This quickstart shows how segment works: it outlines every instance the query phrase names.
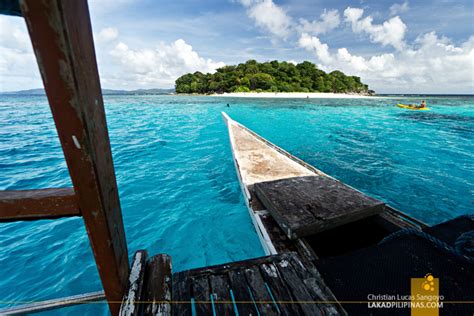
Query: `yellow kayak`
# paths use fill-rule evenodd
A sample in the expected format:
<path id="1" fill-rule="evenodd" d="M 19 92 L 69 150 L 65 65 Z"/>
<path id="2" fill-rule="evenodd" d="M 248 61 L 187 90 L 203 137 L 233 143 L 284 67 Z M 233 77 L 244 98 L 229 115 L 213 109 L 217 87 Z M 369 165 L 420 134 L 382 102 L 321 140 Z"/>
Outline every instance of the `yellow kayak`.
<path id="1" fill-rule="evenodd" d="M 420 108 L 415 105 L 401 104 L 397 104 L 398 107 L 412 110 L 429 110 L 429 108 L 428 107 Z"/>

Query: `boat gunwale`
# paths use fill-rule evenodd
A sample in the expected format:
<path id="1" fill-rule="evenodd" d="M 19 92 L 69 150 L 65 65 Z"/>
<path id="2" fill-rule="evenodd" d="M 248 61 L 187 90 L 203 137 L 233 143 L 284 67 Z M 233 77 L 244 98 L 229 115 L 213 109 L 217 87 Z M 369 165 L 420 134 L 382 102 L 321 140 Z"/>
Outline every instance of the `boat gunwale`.
<path id="1" fill-rule="evenodd" d="M 235 145 L 233 137 L 232 132 L 229 125 L 233 122 L 238 123 L 233 120 L 224 112 L 221 112 L 227 127 L 229 136 L 231 150 L 233 158 L 234 164 L 241 189 L 250 216 L 255 228 L 261 244 L 266 255 L 271 255 L 278 254 L 274 245 L 264 225 L 259 217 L 257 213 L 258 211 L 253 208 L 251 204 L 252 197 L 249 190 L 247 186 L 244 182 L 241 174 L 238 162 L 235 156 Z"/>
<path id="2" fill-rule="evenodd" d="M 327 174 L 276 145 L 269 141 L 250 129 L 229 117 L 228 113 L 222 112 L 224 119 L 228 128 L 231 145 L 232 153 L 240 184 L 244 191 L 247 198 L 248 198 L 247 205 L 250 208 L 251 195 L 248 188 L 251 184 L 245 184 L 241 175 L 240 169 L 234 153 L 235 145 L 231 135 L 231 129 L 229 128 L 229 124 L 234 124 L 246 131 L 270 148 L 285 156 L 305 168 L 313 172 L 318 175 L 327 177 L 340 183 L 343 184 L 360 193 L 366 195 L 366 194 L 355 188 Z M 414 225 L 421 229 L 429 227 L 427 224 L 397 209 L 386 203 L 385 211 L 389 214 Z"/>

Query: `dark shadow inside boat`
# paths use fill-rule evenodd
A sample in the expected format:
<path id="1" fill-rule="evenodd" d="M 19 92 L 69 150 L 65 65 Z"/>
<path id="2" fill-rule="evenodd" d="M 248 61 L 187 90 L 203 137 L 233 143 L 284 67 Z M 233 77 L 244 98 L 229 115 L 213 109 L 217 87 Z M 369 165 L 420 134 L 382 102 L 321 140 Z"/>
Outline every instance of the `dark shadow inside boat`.
<path id="1" fill-rule="evenodd" d="M 384 238 L 394 232 L 401 228 L 392 224 L 379 215 L 376 215 L 353 222 L 313 235 L 305 237 L 306 241 L 314 251 L 318 258 L 322 258 L 336 256 L 344 254 L 376 244 Z"/>
<path id="2" fill-rule="evenodd" d="M 323 254 L 330 254 L 335 256 L 321 257 L 315 261 L 316 267 L 327 284 L 339 301 L 366 301 L 372 295 L 382 294 L 397 295 L 410 295 L 410 278 L 422 278 L 429 274 L 439 279 L 439 295 L 443 296 L 444 305 L 442 311 L 444 315 L 471 315 L 474 310 L 471 304 L 453 304 L 448 302 L 469 302 L 474 294 L 474 215 L 465 215 L 431 227 L 426 227 L 422 230 L 412 229 L 402 229 L 367 247 L 363 247 L 338 254 L 331 252 L 319 252 Z M 345 304 L 344 307 L 349 315 L 387 315 L 387 310 L 369 310 L 367 304 Z M 392 311 L 394 315 L 409 315 L 409 309 Z M 352 243 L 351 239 L 359 239 L 354 235 L 346 235 L 346 241 Z M 331 232 L 326 232 L 328 238 Z"/>

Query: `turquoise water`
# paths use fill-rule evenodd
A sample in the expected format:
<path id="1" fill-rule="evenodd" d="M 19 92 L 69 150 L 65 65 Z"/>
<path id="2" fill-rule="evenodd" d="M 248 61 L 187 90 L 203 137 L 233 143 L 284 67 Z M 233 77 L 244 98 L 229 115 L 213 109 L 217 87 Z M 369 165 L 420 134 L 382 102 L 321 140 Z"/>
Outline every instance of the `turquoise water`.
<path id="1" fill-rule="evenodd" d="M 220 116 L 220 111 L 227 111 L 229 115 L 278 145 L 329 174 L 430 224 L 434 224 L 473 211 L 474 188 L 474 97 L 427 98 L 431 111 L 411 111 L 393 107 L 398 102 L 417 102 L 408 98 L 345 100 L 281 100 L 225 99 L 206 97 L 140 96 L 108 96 L 105 100 L 110 135 L 130 256 L 137 249 L 146 248 L 152 254 L 161 252 L 172 254 L 174 271 L 264 255 L 243 201 L 232 161 L 226 128 Z M 99 290 L 100 283 L 82 219 L 71 218 L 51 221 L 0 223 L 0 299 L 4 304 L 15 301 L 32 301 Z M 70 179 L 45 97 L 19 96 L 0 98 L 0 189 L 5 190 L 71 186 Z M 106 309 L 103 304 L 62 309 L 61 314 L 105 313 Z"/>

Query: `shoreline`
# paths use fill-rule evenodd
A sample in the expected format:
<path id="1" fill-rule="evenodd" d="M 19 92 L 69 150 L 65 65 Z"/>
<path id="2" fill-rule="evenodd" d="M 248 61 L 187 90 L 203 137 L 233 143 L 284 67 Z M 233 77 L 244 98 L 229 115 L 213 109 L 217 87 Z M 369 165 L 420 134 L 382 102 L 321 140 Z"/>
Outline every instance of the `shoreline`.
<path id="1" fill-rule="evenodd" d="M 309 99 L 338 99 L 336 98 L 345 99 L 356 99 L 375 98 L 379 98 L 381 97 L 374 96 L 354 94 L 338 93 L 326 93 L 308 92 L 310 93 L 302 92 L 238 92 L 240 93 L 232 92 L 234 93 L 213 94 L 209 95 L 215 97 L 227 97 L 250 98 L 282 98 Z"/>

